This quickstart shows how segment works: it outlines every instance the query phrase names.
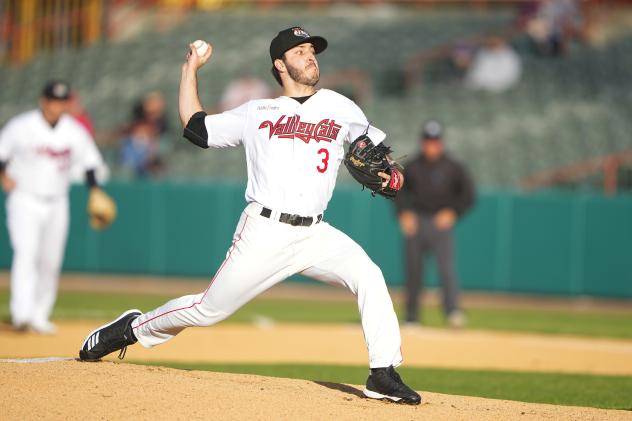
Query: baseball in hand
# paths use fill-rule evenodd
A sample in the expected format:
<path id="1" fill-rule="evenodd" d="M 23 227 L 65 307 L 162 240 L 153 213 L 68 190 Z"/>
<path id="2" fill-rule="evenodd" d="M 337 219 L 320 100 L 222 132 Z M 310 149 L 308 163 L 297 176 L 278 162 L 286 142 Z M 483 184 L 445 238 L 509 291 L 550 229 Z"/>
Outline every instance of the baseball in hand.
<path id="1" fill-rule="evenodd" d="M 198 56 L 202 57 L 203 56 L 207 53 L 209 46 L 205 41 L 201 40 L 197 40 L 193 42 L 193 45 L 196 50 Z"/>

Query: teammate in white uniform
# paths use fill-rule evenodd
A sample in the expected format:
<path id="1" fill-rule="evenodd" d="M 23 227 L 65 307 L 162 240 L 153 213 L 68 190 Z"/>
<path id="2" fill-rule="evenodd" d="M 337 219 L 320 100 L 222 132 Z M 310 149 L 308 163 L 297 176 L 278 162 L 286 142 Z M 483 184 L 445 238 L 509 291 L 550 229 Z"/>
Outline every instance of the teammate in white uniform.
<path id="1" fill-rule="evenodd" d="M 270 48 L 274 76 L 283 87 L 284 95 L 275 99 L 253 100 L 235 109 L 216 115 L 205 115 L 198 98 L 196 72 L 211 56 L 212 48 L 201 58 L 193 49 L 183 66 L 180 90 L 180 114 L 187 139 L 203 148 L 244 147 L 247 161 L 248 181 L 245 198 L 248 204 L 242 214 L 226 257 L 205 291 L 173 300 L 154 310 L 143 314 L 137 310 L 127 311 L 116 320 L 91 332 L 86 338 L 80 351 L 81 360 L 96 360 L 119 349 L 121 359 L 127 346 L 137 341 L 147 348 L 166 342 L 187 327 L 212 325 L 223 320 L 257 295 L 294 274 L 302 274 L 332 284 L 344 286 L 357 296 L 371 370 L 364 393 L 368 397 L 418 405 L 421 396 L 404 384 L 394 368 L 402 363 L 398 321 L 381 271 L 352 239 L 323 220 L 323 213 L 332 195 L 337 173 L 344 154 L 343 146 L 366 132 L 375 144 L 382 143 L 386 134 L 369 124 L 364 114 L 354 102 L 333 91 L 314 88 L 320 76 L 316 55 L 328 47 L 325 38 L 310 35 L 299 27 L 283 30 L 273 39 Z"/>
<path id="2" fill-rule="evenodd" d="M 69 85 L 60 81 L 51 81 L 45 86 L 40 102 L 40 108 L 16 116 L 7 122 L 0 134 L 0 176 L 2 180 L 2 187 L 6 194 L 7 223 L 13 254 L 11 270 L 11 294 L 10 307 L 12 322 L 15 329 L 23 331 L 30 328 L 39 333 L 50 334 L 55 332 L 55 327 L 49 320 L 56 299 L 58 279 L 66 242 L 69 216 L 68 199 L 70 168 L 76 164 L 84 168 L 89 186 L 96 187 L 95 169 L 104 163 L 92 139 L 86 130 L 70 116 L 66 114 L 70 92 Z"/>

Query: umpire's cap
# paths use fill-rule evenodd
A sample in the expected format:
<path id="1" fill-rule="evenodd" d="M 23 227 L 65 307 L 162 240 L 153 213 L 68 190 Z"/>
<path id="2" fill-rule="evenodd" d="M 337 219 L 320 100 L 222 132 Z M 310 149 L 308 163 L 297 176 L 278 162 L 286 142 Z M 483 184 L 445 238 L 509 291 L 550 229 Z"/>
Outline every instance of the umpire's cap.
<path id="1" fill-rule="evenodd" d="M 311 43 L 314 47 L 316 55 L 327 48 L 328 42 L 323 37 L 317 36 L 312 36 L 302 28 L 297 26 L 281 30 L 271 42 L 270 47 L 270 56 L 273 63 L 275 59 L 280 59 L 286 51 L 298 45 L 305 43 Z"/>
<path id="2" fill-rule="evenodd" d="M 422 140 L 440 140 L 443 135 L 443 128 L 440 122 L 436 120 L 429 120 L 424 123 L 422 130 Z"/>
<path id="3" fill-rule="evenodd" d="M 70 99 L 71 93 L 70 85 L 66 82 L 61 80 L 49 80 L 44 87 L 42 92 L 42 96 L 48 99 L 56 100 L 60 100 L 64 101 Z"/>

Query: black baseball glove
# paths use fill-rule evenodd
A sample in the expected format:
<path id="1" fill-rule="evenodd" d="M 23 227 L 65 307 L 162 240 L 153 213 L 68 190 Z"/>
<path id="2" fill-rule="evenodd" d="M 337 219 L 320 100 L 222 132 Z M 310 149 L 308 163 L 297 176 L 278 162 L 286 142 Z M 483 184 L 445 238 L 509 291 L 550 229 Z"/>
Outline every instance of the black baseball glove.
<path id="1" fill-rule="evenodd" d="M 376 146 L 366 134 L 364 134 L 355 139 L 351 145 L 344 159 L 344 163 L 353 178 L 365 187 L 371 190 L 373 196 L 377 194 L 393 200 L 402 186 L 401 166 L 391 159 L 389 156 L 391 149 L 382 143 Z M 386 187 L 382 187 L 385 179 L 377 174 L 381 172 L 390 175 L 390 179 Z"/>

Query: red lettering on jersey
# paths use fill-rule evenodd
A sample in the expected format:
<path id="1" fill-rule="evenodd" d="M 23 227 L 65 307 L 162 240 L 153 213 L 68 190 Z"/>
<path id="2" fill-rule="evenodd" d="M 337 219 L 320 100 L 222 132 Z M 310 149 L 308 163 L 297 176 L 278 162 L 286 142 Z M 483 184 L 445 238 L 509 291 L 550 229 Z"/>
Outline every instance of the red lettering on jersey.
<path id="1" fill-rule="evenodd" d="M 71 151 L 69 148 L 59 149 L 61 150 L 56 150 L 46 146 L 41 146 L 36 149 L 37 154 L 41 155 L 45 155 L 51 158 L 56 159 L 67 159 L 70 157 Z"/>
<path id="2" fill-rule="evenodd" d="M 265 121 L 260 124 L 259 129 L 263 129 L 264 128 L 269 127 L 269 137 L 270 139 L 277 130 L 279 126 L 281 121 L 285 118 L 285 115 L 282 115 L 277 122 L 273 124 L 271 121 Z"/>
<path id="3" fill-rule="evenodd" d="M 334 119 L 324 119 L 317 123 L 302 122 L 300 116 L 295 116 L 289 117 L 283 122 L 287 115 L 283 115 L 274 123 L 268 120 L 261 123 L 259 129 L 269 128 L 269 139 L 276 135 L 279 139 L 288 139 L 292 140 L 296 138 L 308 143 L 312 140 L 319 142 L 323 141 L 327 142 L 331 142 L 336 139 L 341 129 L 341 125 L 335 123 Z"/>

